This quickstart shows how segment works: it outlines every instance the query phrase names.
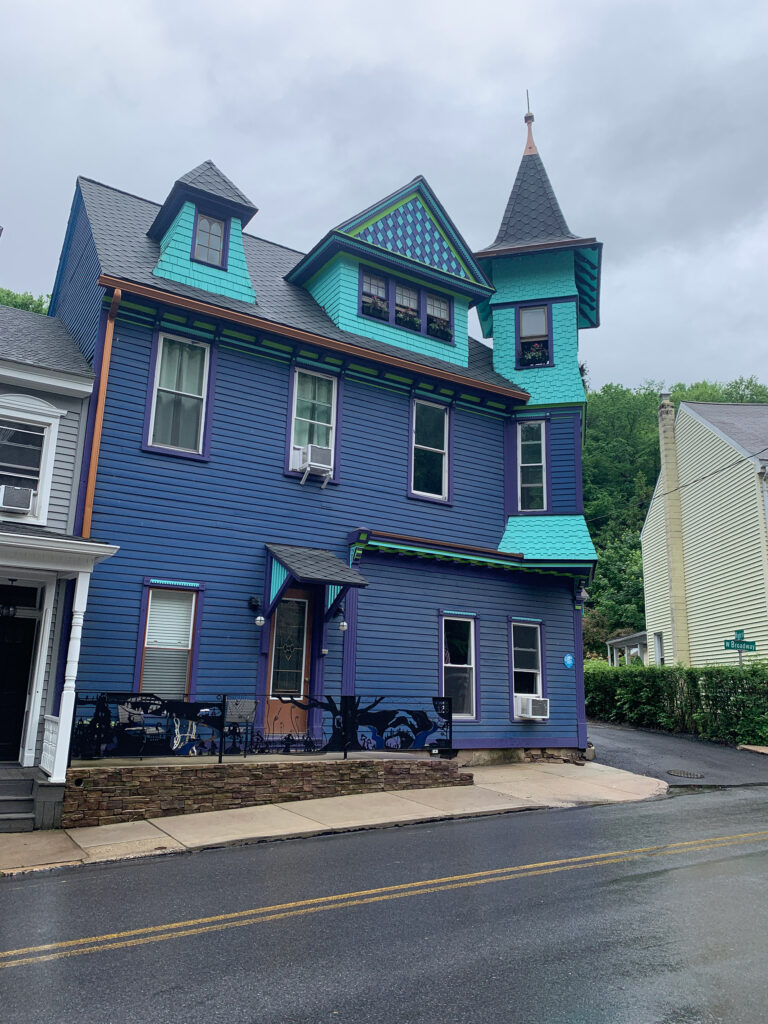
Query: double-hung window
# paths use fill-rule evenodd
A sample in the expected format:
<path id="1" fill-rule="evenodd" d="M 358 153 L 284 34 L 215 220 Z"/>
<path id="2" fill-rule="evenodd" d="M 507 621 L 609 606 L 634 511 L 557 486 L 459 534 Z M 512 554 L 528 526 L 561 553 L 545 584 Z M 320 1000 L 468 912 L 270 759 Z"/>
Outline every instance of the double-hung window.
<path id="1" fill-rule="evenodd" d="M 549 318 L 549 311 L 547 306 L 537 306 L 533 307 L 519 307 L 519 367 L 523 368 L 533 366 L 549 365 L 550 361 Z"/>
<path id="2" fill-rule="evenodd" d="M 363 316 L 379 320 L 394 327 L 403 328 L 448 343 L 453 343 L 454 332 L 452 299 L 448 295 L 431 292 L 413 282 L 408 282 L 373 272 L 361 266 L 360 271 L 360 300 L 359 311 Z"/>
<path id="3" fill-rule="evenodd" d="M 151 588 L 149 592 L 140 679 L 140 689 L 166 699 L 182 698 L 188 694 L 196 609 L 198 594 L 194 591 L 160 588 Z"/>
<path id="4" fill-rule="evenodd" d="M 473 618 L 447 617 L 442 618 L 442 692 L 444 696 L 452 698 L 452 713 L 454 718 L 475 718 L 476 698 L 476 684 L 475 623 Z"/>
<path id="5" fill-rule="evenodd" d="M 206 263 L 216 267 L 222 267 L 224 263 L 224 251 L 226 231 L 226 221 L 198 214 L 196 227 L 193 258 L 197 261 Z"/>
<path id="6" fill-rule="evenodd" d="M 447 408 L 425 401 L 415 400 L 413 404 L 412 429 L 411 478 L 411 492 L 417 496 L 424 496 L 440 500 L 448 500 L 448 450 L 449 412 Z"/>
<path id="7" fill-rule="evenodd" d="M 290 455 L 290 469 L 296 471 L 302 468 L 309 454 L 308 446 L 312 444 L 316 448 L 312 453 L 318 463 L 326 466 L 329 471 L 333 473 L 337 396 L 337 380 L 332 377 L 297 369 L 294 378 Z"/>
<path id="8" fill-rule="evenodd" d="M 8 518 L 18 522 L 46 524 L 52 482 L 59 422 L 64 412 L 44 401 L 28 395 L 18 394 L 0 395 L 0 518 Z"/>
<path id="9" fill-rule="evenodd" d="M 451 341 L 453 337 L 450 318 L 450 301 L 445 297 L 429 293 L 426 294 L 427 333 L 442 340 Z"/>
<path id="10" fill-rule="evenodd" d="M 542 696 L 541 645 L 541 633 L 539 624 L 513 622 L 511 626 L 512 634 L 512 666 L 513 688 L 515 695 Z"/>
<path id="11" fill-rule="evenodd" d="M 196 454 L 202 454 L 207 395 L 210 350 L 207 344 L 168 335 L 160 335 L 158 348 L 149 434 L 149 445 Z"/>
<path id="12" fill-rule="evenodd" d="M 372 273 L 364 272 L 362 276 L 362 313 L 383 320 L 389 320 L 389 312 L 387 279 Z"/>
<path id="13" fill-rule="evenodd" d="M 398 284 L 395 288 L 395 322 L 397 326 L 417 331 L 421 331 L 421 317 L 419 309 L 419 293 L 417 289 Z"/>
<path id="14" fill-rule="evenodd" d="M 518 507 L 520 511 L 544 511 L 546 507 L 546 469 L 545 446 L 545 421 L 523 421 L 518 423 Z"/>

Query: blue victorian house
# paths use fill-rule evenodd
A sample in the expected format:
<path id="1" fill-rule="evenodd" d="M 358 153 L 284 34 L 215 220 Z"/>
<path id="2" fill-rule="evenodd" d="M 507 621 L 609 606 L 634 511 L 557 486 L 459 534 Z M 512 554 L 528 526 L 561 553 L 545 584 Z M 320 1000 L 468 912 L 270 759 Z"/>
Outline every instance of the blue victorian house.
<path id="1" fill-rule="evenodd" d="M 454 747 L 469 751 L 586 746 L 580 609 L 596 556 L 583 518 L 581 460 L 585 399 L 578 361 L 578 330 L 598 326 L 601 243 L 570 232 L 533 141 L 528 115 L 528 141 L 496 240 L 473 253 L 424 177 L 419 176 L 332 229 L 305 255 L 247 232 L 257 208 L 210 160 L 178 179 L 161 205 L 88 179 L 79 178 L 51 304 L 97 375 L 78 502 L 77 533 L 107 538 L 120 549 L 94 571 L 82 640 L 78 688 L 149 692 L 169 699 L 219 691 L 258 699 L 257 726 L 275 736 L 307 730 L 306 698 L 390 695 L 403 703 L 444 695 L 452 697 Z M 475 306 L 489 345 L 468 336 L 468 312 Z"/>

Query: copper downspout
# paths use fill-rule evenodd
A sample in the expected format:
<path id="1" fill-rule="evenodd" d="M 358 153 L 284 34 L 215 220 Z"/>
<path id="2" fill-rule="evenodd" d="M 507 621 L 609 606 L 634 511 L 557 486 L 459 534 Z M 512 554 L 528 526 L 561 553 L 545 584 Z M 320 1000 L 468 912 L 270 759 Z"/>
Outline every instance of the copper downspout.
<path id="1" fill-rule="evenodd" d="M 97 471 L 103 424 L 108 377 L 110 365 L 115 321 L 122 296 L 121 288 L 115 288 L 107 318 L 97 397 L 97 401 L 90 455 L 89 468 L 85 494 L 83 519 L 81 533 L 82 538 L 90 538 Z"/>

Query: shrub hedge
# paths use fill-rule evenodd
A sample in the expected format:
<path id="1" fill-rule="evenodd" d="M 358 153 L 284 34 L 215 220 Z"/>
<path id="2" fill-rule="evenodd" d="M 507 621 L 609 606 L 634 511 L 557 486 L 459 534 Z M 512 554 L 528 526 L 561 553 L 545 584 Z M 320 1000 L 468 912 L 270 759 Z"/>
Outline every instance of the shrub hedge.
<path id="1" fill-rule="evenodd" d="M 663 667 L 635 665 L 614 668 L 601 661 L 586 661 L 585 666 L 585 698 L 588 717 L 611 722 L 623 722 L 642 727 L 659 728 L 670 731 L 692 733 L 714 741 L 732 744 L 742 743 L 768 745 L 768 663 L 754 663 L 741 669 L 722 666 L 687 668 L 679 665 Z"/>

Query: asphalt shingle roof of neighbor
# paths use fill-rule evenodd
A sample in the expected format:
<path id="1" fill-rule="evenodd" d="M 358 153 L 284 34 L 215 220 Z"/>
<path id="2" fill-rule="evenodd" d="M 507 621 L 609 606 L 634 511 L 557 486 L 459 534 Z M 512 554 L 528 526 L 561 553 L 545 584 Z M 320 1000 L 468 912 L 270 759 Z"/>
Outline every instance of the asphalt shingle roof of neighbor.
<path id="1" fill-rule="evenodd" d="M 0 525 L 0 537 L 4 534 L 10 534 L 20 536 L 31 536 L 53 541 L 71 541 L 89 544 L 107 544 L 108 542 L 92 538 L 85 538 L 57 531 L 51 528 L 21 523 L 15 523 L 8 521 L 3 521 Z"/>
<path id="2" fill-rule="evenodd" d="M 58 318 L 0 305 L 0 358 L 28 366 L 63 372 L 93 379 L 93 371 L 79 350 L 74 340 Z"/>
<path id="3" fill-rule="evenodd" d="M 209 304 L 354 345 L 362 350 L 408 359 L 429 369 L 443 370 L 465 377 L 469 383 L 524 390 L 493 370 L 491 348 L 470 337 L 469 348 L 469 365 L 465 367 L 340 330 L 322 308 L 303 287 L 286 282 L 283 277 L 305 254 L 243 232 L 244 250 L 257 301 L 254 305 L 152 275 L 159 257 L 159 243 L 148 238 L 146 233 L 157 214 L 160 205 L 80 176 L 78 180 L 92 229 L 102 273 Z"/>
<path id="4" fill-rule="evenodd" d="M 317 582 L 341 585 L 367 586 L 367 582 L 361 574 L 347 565 L 329 550 L 299 546 L 276 544 L 266 544 L 267 548 L 290 572 L 299 582 Z"/>
<path id="5" fill-rule="evenodd" d="M 551 185 L 539 153 L 530 153 L 523 156 L 495 241 L 483 251 L 538 244 L 575 240 L 579 237 L 570 231 Z"/>
<path id="6" fill-rule="evenodd" d="M 692 409 L 700 416 L 750 454 L 756 456 L 764 463 L 768 463 L 768 404 L 724 403 L 708 403 L 684 402 L 683 405 Z"/>
<path id="7" fill-rule="evenodd" d="M 254 205 L 236 185 L 210 160 L 206 160 L 179 178 L 179 182 L 208 193 L 208 194 L 255 209 Z"/>

